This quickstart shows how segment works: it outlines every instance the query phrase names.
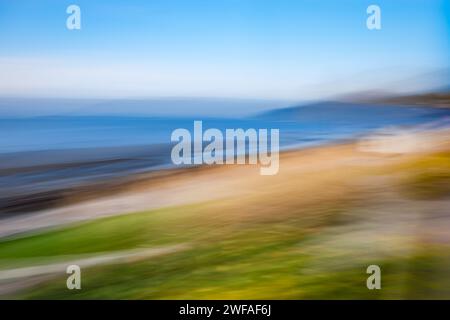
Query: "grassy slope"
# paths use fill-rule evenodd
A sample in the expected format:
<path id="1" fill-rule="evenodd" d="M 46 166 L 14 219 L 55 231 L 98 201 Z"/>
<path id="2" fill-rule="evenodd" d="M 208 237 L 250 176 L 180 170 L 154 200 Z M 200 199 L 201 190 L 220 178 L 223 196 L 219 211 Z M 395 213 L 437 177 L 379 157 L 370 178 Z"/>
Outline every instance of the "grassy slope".
<path id="1" fill-rule="evenodd" d="M 55 257 L 183 243 L 191 243 L 191 249 L 145 261 L 89 268 L 82 271 L 82 291 L 70 291 L 65 288 L 65 274 L 20 294 L 21 298 L 150 298 L 154 299 L 175 298 L 394 298 L 450 298 L 450 249 L 447 243 L 431 243 L 413 239 L 413 246 L 402 252 L 403 240 L 394 235 L 377 238 L 374 229 L 366 228 L 368 206 L 383 204 L 384 196 L 362 188 L 352 191 L 351 197 L 332 197 L 325 194 L 307 205 L 301 205 L 295 201 L 299 196 L 295 187 L 281 189 L 283 197 L 274 190 L 267 190 L 280 197 L 275 200 L 270 198 L 258 199 L 257 205 L 248 199 L 225 199 L 220 202 L 158 210 L 102 219 L 32 236 L 0 242 L 0 268 L 31 263 L 36 259 L 41 263 Z M 394 166 L 360 171 L 351 175 L 347 172 L 341 173 L 348 179 L 358 179 L 395 173 L 402 177 L 394 182 L 405 199 L 445 198 L 449 183 L 445 176 L 449 171 L 450 155 L 445 153 L 425 157 Z M 365 287 L 366 269 L 369 264 L 379 264 L 383 273 L 382 291 L 370 291 Z M 243 217 L 235 212 L 256 211 L 264 207 L 264 214 Z M 423 191 L 431 184 L 435 189 L 431 194 Z M 366 236 L 360 238 L 358 231 Z"/>

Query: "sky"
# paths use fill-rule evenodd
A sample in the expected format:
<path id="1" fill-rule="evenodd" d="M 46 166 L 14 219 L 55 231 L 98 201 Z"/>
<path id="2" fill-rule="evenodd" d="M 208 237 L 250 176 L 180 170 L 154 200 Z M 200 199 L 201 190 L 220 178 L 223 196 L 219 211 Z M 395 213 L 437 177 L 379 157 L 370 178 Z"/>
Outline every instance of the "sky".
<path id="1" fill-rule="evenodd" d="M 125 1 L 85 0 L 58 1 L 0 0 L 0 97 L 108 98 L 213 97 L 249 99 L 306 100 L 365 90 L 419 90 L 437 85 L 429 75 L 450 68 L 450 0 L 344 0 L 340 1 L 330 0 L 132 0 Z M 381 8 L 381 30 L 368 30 L 366 26 L 367 6 L 375 4 Z M 72 3 L 81 8 L 81 30 L 66 29 L 67 8 Z M 426 82 L 420 80 L 422 74 L 428 75 Z"/>

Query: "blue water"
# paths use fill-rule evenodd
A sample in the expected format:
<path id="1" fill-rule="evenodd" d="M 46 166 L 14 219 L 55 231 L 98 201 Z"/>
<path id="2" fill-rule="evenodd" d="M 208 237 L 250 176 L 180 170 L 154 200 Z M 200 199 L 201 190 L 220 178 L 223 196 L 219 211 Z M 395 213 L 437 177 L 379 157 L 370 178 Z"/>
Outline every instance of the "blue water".
<path id="1" fill-rule="evenodd" d="M 440 120 L 449 116 L 449 111 L 427 108 L 417 108 L 382 106 L 363 106 L 327 104 L 319 104 L 313 106 L 290 109 L 277 110 L 258 117 L 241 119 L 206 119 L 174 118 L 118 117 L 48 117 L 5 119 L 0 119 L 0 153 L 6 153 L 26 151 L 55 150 L 132 146 L 142 146 L 160 144 L 169 144 L 172 131 L 178 128 L 185 128 L 192 131 L 194 120 L 203 120 L 203 129 L 216 128 L 222 130 L 240 128 L 247 129 L 276 128 L 280 130 L 280 145 L 284 147 L 294 145 L 299 146 L 312 144 L 350 137 L 368 132 L 372 130 L 389 126 L 406 126 L 422 124 Z"/>
<path id="2" fill-rule="evenodd" d="M 185 128 L 193 132 L 193 121 L 201 119 L 153 118 L 103 117 L 55 117 L 50 118 L 15 119 L 0 120 L 0 153 L 27 151 L 50 150 L 108 147 L 139 146 L 170 143 L 172 131 L 178 128 Z M 258 129 L 263 128 L 280 128 L 280 144 L 287 145 L 307 141 L 327 138 L 324 136 L 341 134 L 349 131 L 344 128 L 327 133 L 326 127 L 306 125 L 294 122 L 277 122 L 264 120 L 212 119 L 203 120 L 203 129 L 216 128 L 224 131 L 228 128 Z"/>

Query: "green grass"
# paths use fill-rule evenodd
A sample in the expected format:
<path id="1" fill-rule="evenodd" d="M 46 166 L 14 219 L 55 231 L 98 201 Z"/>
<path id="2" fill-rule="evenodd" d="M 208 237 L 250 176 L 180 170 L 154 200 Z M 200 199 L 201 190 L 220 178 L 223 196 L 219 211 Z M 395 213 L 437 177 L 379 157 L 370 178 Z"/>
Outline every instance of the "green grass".
<path id="1" fill-rule="evenodd" d="M 94 267 L 82 269 L 82 291 L 68 291 L 65 286 L 66 277 L 62 271 L 61 276 L 19 294 L 16 298 L 83 299 L 212 299 L 216 298 L 257 299 L 325 299 L 360 298 L 364 299 L 450 297 L 447 269 L 450 265 L 450 250 L 446 247 L 434 249 L 418 247 L 417 251 L 406 257 L 384 259 L 372 258 L 370 254 L 361 258 L 360 252 L 338 248 L 325 248 L 327 237 L 335 238 L 333 224 L 339 216 L 346 215 L 351 208 L 338 203 L 332 211 L 328 202 L 323 208 L 328 213 L 328 220 L 313 220 L 306 212 L 282 218 L 274 217 L 266 221 L 241 221 L 237 223 L 212 225 L 217 217 L 199 219 L 211 209 L 207 206 L 181 207 L 103 219 L 77 226 L 2 243 L 0 247 L 0 256 L 4 259 L 72 254 L 77 253 L 131 249 L 141 246 L 158 246 L 168 244 L 190 242 L 193 246 L 189 249 L 139 262 Z M 379 264 L 382 269 L 382 291 L 368 290 L 365 285 L 367 276 L 365 270 L 369 264 Z M 313 216 L 322 210 L 316 207 Z"/>
<path id="2" fill-rule="evenodd" d="M 206 226 L 203 220 L 199 220 L 194 217 L 202 210 L 200 206 L 187 206 L 180 209 L 165 209 L 101 219 L 77 225 L 22 238 L 0 241 L 0 261 L 41 257 L 47 257 L 124 250 L 141 246 L 156 246 L 190 241 L 196 234 L 203 231 Z"/>
<path id="3" fill-rule="evenodd" d="M 276 296 L 286 294 L 283 289 L 290 286 L 290 277 L 296 277 L 303 257 L 295 251 L 300 241 L 326 224 L 324 218 L 337 214 L 342 210 L 342 204 L 334 203 L 335 210 L 329 207 L 300 210 L 295 214 L 284 217 L 276 215 L 261 220 L 229 219 L 225 211 L 221 216 L 212 214 L 213 209 L 209 204 L 152 211 L 102 219 L 59 230 L 7 241 L 0 242 L 0 262 L 4 269 L 12 265 L 16 266 L 30 262 L 44 264 L 52 258 L 71 255 L 161 246 L 173 244 L 188 243 L 192 245 L 191 249 L 130 264 L 94 267 L 83 270 L 83 289 L 79 293 L 69 292 L 65 287 L 65 278 L 59 278 L 31 290 L 29 297 L 68 298 L 153 298 L 176 297 L 180 298 L 213 296 L 220 297 L 232 297 L 255 294 L 267 297 L 274 293 L 266 287 L 276 282 L 272 289 L 279 290 Z M 320 213 L 323 219 L 313 219 L 310 217 Z M 267 279 L 257 285 L 258 279 Z M 246 283 L 252 286 L 246 288 Z M 281 277 L 275 275 L 286 275 Z"/>
<path id="4" fill-rule="evenodd" d="M 250 234 L 254 233 L 253 228 L 258 226 L 262 241 L 272 241 L 273 235 L 281 233 L 276 229 L 288 230 L 296 235 L 304 229 L 311 226 L 323 224 L 324 219 L 333 216 L 342 209 L 343 203 L 333 202 L 332 206 L 321 206 L 317 208 L 305 208 L 297 210 L 287 217 L 275 215 L 257 221 L 250 219 L 237 219 L 233 216 L 235 208 L 220 207 L 221 213 L 216 215 L 217 205 L 208 203 L 197 205 L 175 207 L 104 218 L 34 235 L 25 236 L 17 239 L 13 238 L 0 241 L 0 268 L 4 269 L 10 264 L 19 264 L 23 259 L 27 264 L 29 259 L 42 259 L 103 252 L 109 252 L 147 247 L 156 247 L 183 243 L 216 241 L 244 230 Z M 321 218 L 317 219 L 318 214 Z"/>
<path id="5" fill-rule="evenodd" d="M 21 298 L 80 299 L 212 299 L 220 298 L 241 299 L 389 299 L 408 298 L 412 299 L 450 298 L 450 282 L 448 278 L 448 268 L 450 264 L 449 248 L 441 248 L 434 250 L 420 250 L 407 258 L 366 260 L 366 263 L 350 261 L 348 255 L 340 255 L 333 257 L 333 263 L 318 269 L 314 268 L 323 258 L 301 252 L 302 236 L 297 239 L 281 240 L 282 236 L 271 238 L 275 242 L 269 243 L 262 239 L 263 235 L 255 237 L 241 234 L 230 239 L 208 244 L 200 245 L 193 249 L 142 262 L 98 267 L 83 270 L 82 291 L 68 291 L 65 287 L 65 277 L 59 277 L 21 296 Z M 374 263 L 380 265 L 382 272 L 382 290 L 367 290 L 366 285 L 367 275 L 365 271 L 368 265 Z M 343 266 L 336 269 L 336 265 Z M 263 241 L 260 245 L 258 239 Z"/>

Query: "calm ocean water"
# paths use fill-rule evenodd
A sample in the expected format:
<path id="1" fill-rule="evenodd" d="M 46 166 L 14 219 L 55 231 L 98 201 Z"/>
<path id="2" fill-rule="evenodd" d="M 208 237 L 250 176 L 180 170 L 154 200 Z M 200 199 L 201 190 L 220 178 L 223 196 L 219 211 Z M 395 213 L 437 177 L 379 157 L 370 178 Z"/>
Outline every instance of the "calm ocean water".
<path id="1" fill-rule="evenodd" d="M 144 146 L 170 143 L 170 138 L 172 131 L 178 128 L 185 128 L 192 131 L 194 120 L 203 120 L 203 128 L 217 128 L 221 130 L 228 128 L 258 129 L 263 128 L 280 128 L 280 146 L 307 145 L 350 137 L 356 134 L 363 134 L 372 130 L 389 126 L 404 126 L 421 124 L 440 120 L 449 115 L 449 111 L 436 109 L 382 106 L 365 106 L 320 104 L 303 108 L 277 110 L 258 117 L 237 119 L 165 118 L 131 117 L 110 117 L 106 116 L 90 117 L 48 117 L 0 119 L 0 154 L 27 151 L 58 150 L 89 148 Z"/>
<path id="2" fill-rule="evenodd" d="M 169 144 L 172 131 L 178 128 L 185 128 L 193 132 L 193 120 L 203 120 L 203 130 L 210 128 L 217 128 L 223 131 L 228 128 L 258 129 L 263 128 L 280 128 L 280 144 L 284 146 L 329 140 L 350 135 L 372 127 L 370 126 L 349 127 L 322 125 L 316 125 L 291 121 L 275 121 L 243 119 L 197 119 L 157 118 L 103 117 L 48 117 L 44 118 L 18 119 L 0 119 L 0 153 L 6 153 L 27 151 L 60 150 L 88 148 L 147 146 L 158 144 Z"/>

